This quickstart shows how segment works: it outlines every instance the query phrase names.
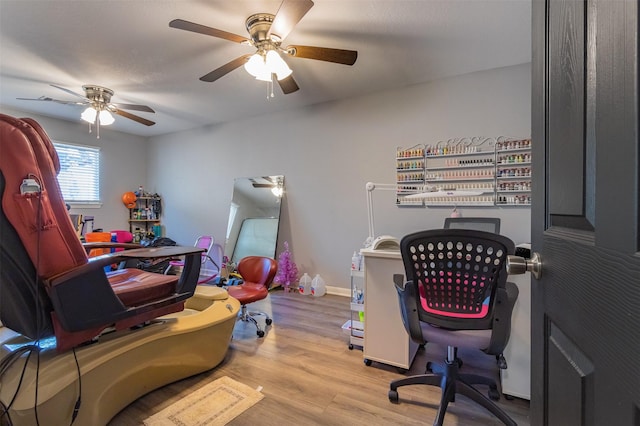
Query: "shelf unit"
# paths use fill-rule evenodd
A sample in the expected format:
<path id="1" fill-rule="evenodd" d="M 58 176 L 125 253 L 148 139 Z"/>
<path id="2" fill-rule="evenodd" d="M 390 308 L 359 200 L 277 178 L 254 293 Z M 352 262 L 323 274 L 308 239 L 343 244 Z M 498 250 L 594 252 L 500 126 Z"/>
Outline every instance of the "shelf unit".
<path id="1" fill-rule="evenodd" d="M 139 240 L 150 234 L 154 234 L 156 237 L 162 235 L 156 235 L 153 231 L 155 225 L 159 225 L 161 222 L 160 218 L 162 198 L 156 194 L 152 195 L 137 196 L 135 207 L 129 209 L 129 231 L 134 234 L 134 238 Z"/>
<path id="2" fill-rule="evenodd" d="M 350 310 L 351 318 L 343 325 L 343 329 L 349 333 L 349 349 L 351 350 L 356 346 L 364 349 L 364 314 L 365 310 L 364 299 L 364 270 L 351 270 L 350 276 L 351 278 L 351 291 L 352 297 L 350 305 Z"/>
<path id="3" fill-rule="evenodd" d="M 406 199 L 405 196 L 419 192 L 423 189 L 426 176 L 425 168 L 426 164 L 425 149 L 424 145 L 419 144 L 409 148 L 398 148 L 396 154 L 396 179 L 397 189 L 396 204 L 400 206 L 422 206 L 421 200 Z"/>
<path id="4" fill-rule="evenodd" d="M 441 141 L 434 145 L 419 145 L 406 149 L 398 147 L 396 157 L 398 196 L 397 205 L 430 206 L 529 206 L 531 201 L 531 140 L 500 137 L 473 137 Z M 422 199 L 403 200 L 403 196 L 425 190 L 434 188 L 440 191 L 461 191 L 461 195 L 445 195 Z M 407 181 L 406 176 L 418 178 L 420 174 L 412 174 L 423 170 L 424 179 Z M 425 155 L 418 159 L 420 151 Z"/>
<path id="5" fill-rule="evenodd" d="M 531 201 L 531 149 L 530 140 L 524 140 L 515 142 L 509 141 L 499 143 L 496 147 L 496 205 L 530 205 Z"/>

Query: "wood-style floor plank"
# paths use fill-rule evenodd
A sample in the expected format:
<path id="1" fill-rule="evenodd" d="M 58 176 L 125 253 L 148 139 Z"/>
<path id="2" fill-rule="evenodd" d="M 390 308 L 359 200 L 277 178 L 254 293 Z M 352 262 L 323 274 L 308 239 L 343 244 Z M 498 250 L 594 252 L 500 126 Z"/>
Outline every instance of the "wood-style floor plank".
<path id="1" fill-rule="evenodd" d="M 446 353 L 446 348 L 431 344 L 419 350 L 411 369 L 403 375 L 396 367 L 375 363 L 370 366 L 364 366 L 362 351 L 357 348 L 348 350 L 349 337 L 341 329 L 342 324 L 350 318 L 349 298 L 327 295 L 319 298 L 292 293 L 278 289 L 271 292 L 266 300 L 250 305 L 251 310 L 262 310 L 270 313 L 274 321 L 262 339 L 257 338 L 253 324 L 239 322 L 235 327 L 233 340 L 223 363 L 213 370 L 185 379 L 149 393 L 128 406 L 109 423 L 113 426 L 141 425 L 144 419 L 160 411 L 193 391 L 222 376 L 227 376 L 252 387 L 262 386 L 265 398 L 232 421 L 231 425 L 281 426 L 286 425 L 418 425 L 431 424 L 436 414 L 440 398 L 440 388 L 418 385 L 399 388 L 400 404 L 392 404 L 388 399 L 389 382 L 405 375 L 422 374 L 427 361 L 441 362 Z M 444 425 L 498 425 L 503 424 L 481 407 L 462 396 L 457 396 L 455 403 L 449 405 Z M 462 351 L 458 354 L 464 361 L 463 372 L 482 374 L 498 378 L 498 371 L 494 357 L 475 351 Z M 510 401 L 503 398 L 497 403 L 521 426 L 529 426 L 529 402 L 516 398 Z M 481 392 L 486 393 L 486 387 L 479 387 Z"/>

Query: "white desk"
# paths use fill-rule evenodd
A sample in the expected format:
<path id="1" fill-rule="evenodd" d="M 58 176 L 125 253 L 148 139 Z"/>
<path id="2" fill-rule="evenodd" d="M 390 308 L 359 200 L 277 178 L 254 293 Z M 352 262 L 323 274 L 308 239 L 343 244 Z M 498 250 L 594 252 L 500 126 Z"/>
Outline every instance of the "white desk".
<path id="1" fill-rule="evenodd" d="M 393 281 L 393 275 L 405 273 L 400 251 L 389 251 L 362 249 L 361 252 L 364 257 L 365 287 L 364 341 L 363 354 L 365 362 L 375 361 L 409 370 L 419 345 L 412 341 L 404 328 L 400 311 L 397 293 Z"/>
<path id="2" fill-rule="evenodd" d="M 522 275 L 509 275 L 507 280 L 516 284 L 519 289 L 519 293 L 512 316 L 510 340 L 503 353 L 507 362 L 508 368 L 500 371 L 501 377 L 502 393 L 509 395 L 530 400 L 531 389 L 530 385 L 531 355 L 531 276 L 529 272 Z"/>

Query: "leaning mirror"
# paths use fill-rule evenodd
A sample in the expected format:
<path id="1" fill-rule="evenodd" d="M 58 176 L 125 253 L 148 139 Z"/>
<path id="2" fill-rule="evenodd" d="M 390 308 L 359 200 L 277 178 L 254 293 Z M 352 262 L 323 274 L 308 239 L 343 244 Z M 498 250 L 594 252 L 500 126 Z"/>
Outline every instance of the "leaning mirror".
<path id="1" fill-rule="evenodd" d="M 284 175 L 241 178 L 235 178 L 229 217 L 225 247 L 225 255 L 235 264 L 244 257 L 254 255 L 275 258 L 279 225 L 281 204 L 284 191 Z"/>

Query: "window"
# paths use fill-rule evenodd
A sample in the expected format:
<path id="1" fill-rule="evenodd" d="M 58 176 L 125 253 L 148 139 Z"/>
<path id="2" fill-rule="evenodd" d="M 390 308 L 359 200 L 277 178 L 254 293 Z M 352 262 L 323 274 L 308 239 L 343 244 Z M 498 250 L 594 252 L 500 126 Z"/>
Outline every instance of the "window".
<path id="1" fill-rule="evenodd" d="M 58 175 L 58 180 L 64 200 L 68 203 L 81 203 L 94 204 L 100 202 L 100 187 L 99 183 L 100 155 L 99 148 L 55 142 L 53 143 L 59 157 L 60 163 L 60 171 Z"/>

